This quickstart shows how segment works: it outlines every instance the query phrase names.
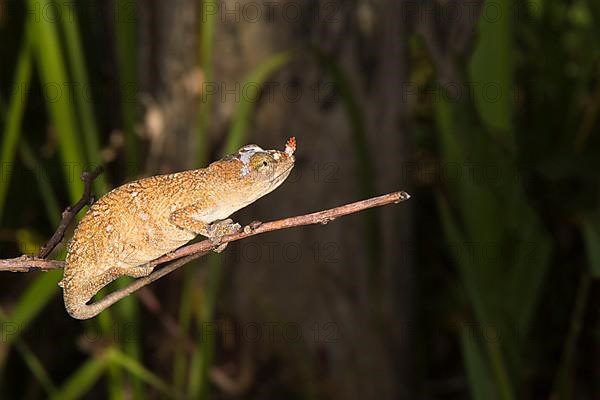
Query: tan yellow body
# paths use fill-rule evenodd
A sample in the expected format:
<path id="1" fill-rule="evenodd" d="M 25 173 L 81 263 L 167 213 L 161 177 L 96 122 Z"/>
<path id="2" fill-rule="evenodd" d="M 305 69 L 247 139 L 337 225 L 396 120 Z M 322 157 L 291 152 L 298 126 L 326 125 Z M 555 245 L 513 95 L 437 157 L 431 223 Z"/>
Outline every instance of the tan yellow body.
<path id="1" fill-rule="evenodd" d="M 207 168 L 151 177 L 132 182 L 114 189 L 92 205 L 77 227 L 70 243 L 62 283 L 65 306 L 71 316 L 78 319 L 92 318 L 102 310 L 92 304 L 86 304 L 99 290 L 120 276 L 143 277 L 153 271 L 146 263 L 185 244 L 199 234 L 213 238 L 236 232 L 241 227 L 226 218 L 236 211 L 248 205 L 275 189 L 287 178 L 294 164 L 293 151 L 263 150 L 254 144 L 239 149 L 238 153 L 211 164 Z"/>

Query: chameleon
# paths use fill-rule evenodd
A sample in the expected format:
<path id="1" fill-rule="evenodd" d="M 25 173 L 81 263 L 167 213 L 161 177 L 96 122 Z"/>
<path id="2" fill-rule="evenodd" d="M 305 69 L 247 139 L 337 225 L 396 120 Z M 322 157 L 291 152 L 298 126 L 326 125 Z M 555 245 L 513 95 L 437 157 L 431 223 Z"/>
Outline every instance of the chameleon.
<path id="1" fill-rule="evenodd" d="M 112 190 L 92 204 L 77 226 L 68 247 L 63 277 L 59 284 L 63 289 L 63 297 L 66 310 L 71 317 L 78 319 L 92 318 L 102 311 L 103 307 L 96 303 L 87 304 L 98 291 L 122 275 L 137 278 L 149 275 L 154 267 L 149 262 L 180 247 L 199 235 L 205 236 L 217 245 L 223 236 L 239 232 L 241 226 L 227 217 L 271 192 L 283 183 L 289 175 L 295 163 L 296 140 L 293 136 L 288 140 L 284 151 L 274 150 L 265 150 L 254 144 L 243 146 L 235 153 L 212 163 L 208 167 L 163 175 L 152 176 L 127 183 Z M 214 251 L 222 251 L 227 243 L 223 243 Z"/>

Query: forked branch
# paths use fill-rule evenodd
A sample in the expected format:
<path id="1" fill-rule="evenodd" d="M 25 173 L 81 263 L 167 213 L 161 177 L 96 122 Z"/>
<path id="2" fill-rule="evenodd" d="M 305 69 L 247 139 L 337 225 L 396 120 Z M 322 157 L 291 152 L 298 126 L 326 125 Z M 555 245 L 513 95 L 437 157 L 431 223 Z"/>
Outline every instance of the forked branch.
<path id="1" fill-rule="evenodd" d="M 75 218 L 79 211 L 85 206 L 93 204 L 92 187 L 92 183 L 104 170 L 102 166 L 98 166 L 91 173 L 86 171 L 82 172 L 80 178 L 84 183 L 84 191 L 79 201 L 74 205 L 66 208 L 62 213 L 62 218 L 60 223 L 55 232 L 45 245 L 42 246 L 37 256 L 39 258 L 47 258 L 50 254 L 62 240 L 64 237 L 66 230 Z"/>

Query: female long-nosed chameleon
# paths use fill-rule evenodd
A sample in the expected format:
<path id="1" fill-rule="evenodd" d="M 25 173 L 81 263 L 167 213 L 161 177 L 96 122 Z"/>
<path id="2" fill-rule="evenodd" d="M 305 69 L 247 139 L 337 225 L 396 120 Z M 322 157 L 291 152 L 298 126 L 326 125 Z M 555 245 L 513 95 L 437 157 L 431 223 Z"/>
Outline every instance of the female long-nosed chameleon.
<path id="1" fill-rule="evenodd" d="M 214 162 L 205 168 L 149 177 L 125 184 L 112 190 L 92 205 L 77 227 L 68 248 L 63 278 L 61 282 L 66 310 L 73 318 L 84 319 L 94 317 L 104 309 L 96 303 L 86 304 L 99 290 L 120 276 L 142 277 L 151 273 L 154 267 L 149 262 L 180 247 L 198 235 L 204 235 L 217 243 L 222 236 L 238 232 L 241 226 L 227 217 L 277 188 L 289 175 L 294 165 L 295 138 L 289 138 L 284 151 L 264 150 L 256 145 L 245 145 L 235 154 Z"/>

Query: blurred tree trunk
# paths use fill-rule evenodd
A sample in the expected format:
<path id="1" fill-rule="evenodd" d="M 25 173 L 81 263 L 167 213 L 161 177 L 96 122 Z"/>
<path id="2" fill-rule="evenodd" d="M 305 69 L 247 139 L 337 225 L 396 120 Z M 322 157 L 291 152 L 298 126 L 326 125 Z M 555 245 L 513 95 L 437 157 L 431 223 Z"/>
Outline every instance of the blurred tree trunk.
<path id="1" fill-rule="evenodd" d="M 236 313 L 246 331 L 258 326 L 263 337 L 254 343 L 243 340 L 243 346 L 252 346 L 257 359 L 274 360 L 283 367 L 275 371 L 280 379 L 294 379 L 296 386 L 330 399 L 396 399 L 406 383 L 407 331 L 410 313 L 410 274 L 407 242 L 408 206 L 386 208 L 377 212 L 380 239 L 378 265 L 372 266 L 367 249 L 369 238 L 364 215 L 356 215 L 327 225 L 295 230 L 246 241 L 229 250 L 230 281 L 229 294 Z M 215 81 L 223 87 L 217 94 L 213 127 L 215 135 L 225 135 L 237 100 L 228 91 L 237 84 L 243 85 L 245 76 L 271 55 L 287 50 L 315 46 L 335 60 L 346 75 L 359 110 L 363 115 L 367 136 L 366 151 L 374 167 L 370 179 L 377 194 L 404 188 L 401 168 L 405 146 L 400 121 L 403 106 L 399 96 L 405 72 L 401 8 L 399 2 L 285 1 L 275 3 L 268 16 L 253 21 L 252 1 L 222 2 L 217 33 Z M 298 163 L 293 176 L 284 186 L 240 215 L 241 221 L 264 220 L 316 210 L 355 200 L 362 196 L 360 175 L 368 167 L 357 159 L 352 124 L 339 91 L 334 90 L 334 80 L 329 72 L 313 58 L 305 57 L 295 61 L 271 78 L 257 106 L 248 140 L 270 148 L 283 146 L 286 137 L 294 135 L 298 138 Z M 225 13 L 237 8 L 237 14 Z"/>
<path id="2" fill-rule="evenodd" d="M 145 121 L 143 134 L 149 145 L 145 174 L 171 172 L 190 168 L 194 163 L 195 128 L 197 117 L 199 88 L 201 84 L 201 78 L 198 67 L 198 14 L 199 2 L 195 0 L 173 0 L 169 1 L 149 0 L 138 3 L 136 20 L 139 32 L 139 71 L 141 99 L 145 109 Z"/>
<path id="3" fill-rule="evenodd" d="M 363 197 L 367 186 L 360 178 L 366 170 L 373 195 L 406 188 L 407 133 L 402 122 L 407 106 L 407 53 L 408 28 L 415 23 L 414 6 L 437 3 L 390 0 L 279 1 L 219 1 L 217 11 L 214 62 L 216 91 L 211 102 L 209 138 L 215 155 L 225 140 L 233 113 L 247 89 L 243 83 L 246 76 L 272 55 L 285 50 L 316 47 L 335 60 L 347 78 L 357 109 L 349 116 L 343 95 L 335 89 L 333 76 L 310 56 L 299 57 L 270 78 L 255 106 L 246 142 L 269 148 L 283 148 L 286 138 L 295 134 L 299 142 L 295 172 L 281 188 L 235 216 L 241 223 L 278 218 L 342 204 Z M 254 373 L 270 377 L 255 380 L 259 393 L 280 393 L 272 386 L 293 388 L 329 399 L 393 399 L 410 397 L 411 256 L 409 229 L 410 203 L 378 209 L 375 216 L 376 236 L 369 229 L 365 215 L 351 216 L 325 226 L 309 227 L 263 236 L 232 245 L 225 251 L 227 285 L 221 293 L 221 304 L 229 304 L 225 311 L 241 322 L 243 351 L 252 354 Z M 190 83 L 196 76 L 200 11 L 196 0 L 154 1 L 140 3 L 140 70 L 144 72 L 141 89 L 157 104 L 162 118 L 159 133 L 149 134 L 150 148 L 149 168 L 152 172 L 182 169 L 193 165 L 198 93 Z M 352 136 L 358 111 L 362 116 L 367 141 L 362 145 Z M 366 154 L 372 169 L 357 157 L 357 145 Z M 368 252 L 368 242 L 377 239 L 375 257 Z"/>

